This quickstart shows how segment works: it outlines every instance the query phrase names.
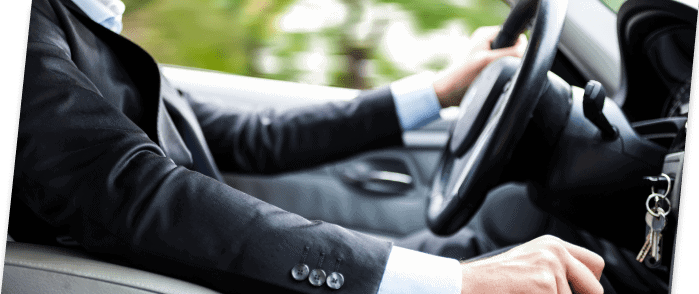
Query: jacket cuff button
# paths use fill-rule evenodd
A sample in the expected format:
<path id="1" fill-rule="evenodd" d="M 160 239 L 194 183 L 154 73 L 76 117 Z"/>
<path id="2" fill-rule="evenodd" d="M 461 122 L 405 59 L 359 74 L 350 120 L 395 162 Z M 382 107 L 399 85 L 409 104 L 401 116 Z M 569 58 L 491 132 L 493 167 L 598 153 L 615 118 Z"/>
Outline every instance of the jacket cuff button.
<path id="1" fill-rule="evenodd" d="M 328 276 L 326 281 L 329 288 L 334 289 L 339 289 L 344 283 L 344 278 L 342 274 L 337 272 L 333 272 Z"/>
<path id="2" fill-rule="evenodd" d="M 321 269 L 315 269 L 311 271 L 311 272 L 308 279 L 311 284 L 318 287 L 323 285 L 326 279 L 326 273 Z"/>
<path id="3" fill-rule="evenodd" d="M 292 276 L 295 280 L 300 281 L 304 280 L 305 279 L 309 276 L 309 268 L 306 264 L 300 263 L 293 267 L 291 271 Z"/>

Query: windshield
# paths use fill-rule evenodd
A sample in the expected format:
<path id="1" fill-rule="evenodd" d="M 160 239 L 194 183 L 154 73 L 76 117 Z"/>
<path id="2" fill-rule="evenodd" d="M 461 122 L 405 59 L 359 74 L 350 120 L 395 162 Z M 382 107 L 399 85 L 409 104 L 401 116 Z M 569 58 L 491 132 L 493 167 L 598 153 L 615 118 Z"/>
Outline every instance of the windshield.
<path id="1" fill-rule="evenodd" d="M 329 0 L 299 0 L 277 1 L 251 0 L 123 0 L 125 7 L 122 34 L 150 52 L 159 63 L 213 70 L 241 75 L 313 84 L 362 89 L 384 85 L 394 80 L 427 70 L 438 71 L 453 63 L 464 59 L 470 34 L 480 26 L 501 25 L 510 9 L 502 0 L 426 0 L 416 1 L 375 0 L 359 1 Z"/>

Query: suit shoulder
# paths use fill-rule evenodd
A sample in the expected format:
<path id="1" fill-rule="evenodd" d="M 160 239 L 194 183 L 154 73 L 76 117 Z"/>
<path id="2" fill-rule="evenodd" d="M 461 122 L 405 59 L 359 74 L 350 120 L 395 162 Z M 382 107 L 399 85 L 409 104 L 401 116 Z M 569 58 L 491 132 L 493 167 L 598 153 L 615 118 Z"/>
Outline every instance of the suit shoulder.
<path id="1" fill-rule="evenodd" d="M 31 10 L 28 37 L 28 50 L 31 50 L 33 44 L 38 43 L 51 45 L 70 55 L 70 48 L 66 40 L 66 34 L 62 27 L 62 23 L 65 23 L 68 19 L 66 14 L 67 10 L 60 1 L 50 0 L 33 0 Z"/>

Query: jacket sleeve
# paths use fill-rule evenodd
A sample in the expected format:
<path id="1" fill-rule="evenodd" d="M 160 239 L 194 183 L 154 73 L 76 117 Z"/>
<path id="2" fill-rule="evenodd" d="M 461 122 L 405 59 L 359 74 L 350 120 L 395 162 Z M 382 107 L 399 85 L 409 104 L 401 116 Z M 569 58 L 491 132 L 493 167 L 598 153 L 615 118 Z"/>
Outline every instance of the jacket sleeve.
<path id="1" fill-rule="evenodd" d="M 54 226 L 68 226 L 73 237 L 89 251 L 124 257 L 133 265 L 199 283 L 223 292 L 285 293 L 290 292 L 332 292 L 327 286 L 316 287 L 292 278 L 291 269 L 300 262 L 329 273 L 336 271 L 345 275 L 342 293 L 376 293 L 392 244 L 319 221 L 310 221 L 267 204 L 210 178 L 177 166 L 133 123 L 105 99 L 70 59 L 70 52 L 55 44 L 31 41 L 28 45 L 19 127 L 12 201 L 22 201 L 36 214 Z M 284 123 L 291 123 L 295 128 L 283 133 L 283 139 L 246 134 L 237 139 L 243 141 L 251 137 L 264 143 L 264 147 L 303 149 L 310 141 L 297 142 L 292 137 L 296 128 L 304 125 L 285 115 L 274 128 L 289 128 Z M 241 153 L 249 158 L 239 160 L 249 165 L 256 154 L 251 148 L 258 146 L 249 142 Z M 337 145 L 328 143 L 331 131 L 325 131 L 320 145 Z M 349 104 L 336 110 L 344 115 L 356 104 Z M 305 129 L 297 134 L 310 137 L 314 131 Z M 291 151 L 274 150 L 274 154 L 282 156 Z M 263 140 L 281 140 L 286 143 L 270 143 Z M 237 123 L 242 124 L 252 119 L 238 119 Z M 366 127 L 374 123 L 357 121 Z M 275 158 L 274 162 L 284 162 L 284 158 Z M 41 18 L 34 10 L 32 18 Z M 253 125 L 243 129 L 253 131 Z"/>
<path id="2" fill-rule="evenodd" d="M 184 92 L 198 119 L 216 162 L 222 171 L 235 172 L 274 173 L 289 170 L 295 170 L 346 157 L 362 151 L 398 145 L 402 145 L 402 133 L 390 89 L 385 87 L 379 89 L 361 92 L 359 96 L 349 101 L 335 102 L 296 108 L 280 112 L 269 109 L 254 111 L 241 111 L 205 102 Z"/>

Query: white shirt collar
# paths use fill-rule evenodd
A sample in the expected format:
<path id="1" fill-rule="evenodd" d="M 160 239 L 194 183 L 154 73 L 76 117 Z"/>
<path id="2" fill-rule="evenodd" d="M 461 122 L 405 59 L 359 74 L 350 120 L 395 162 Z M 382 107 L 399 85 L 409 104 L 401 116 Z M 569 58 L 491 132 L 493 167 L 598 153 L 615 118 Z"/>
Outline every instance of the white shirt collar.
<path id="1" fill-rule="evenodd" d="M 120 0 L 71 0 L 81 9 L 94 21 L 117 33 L 120 33 L 122 29 L 122 18 L 125 8 L 124 3 Z"/>

